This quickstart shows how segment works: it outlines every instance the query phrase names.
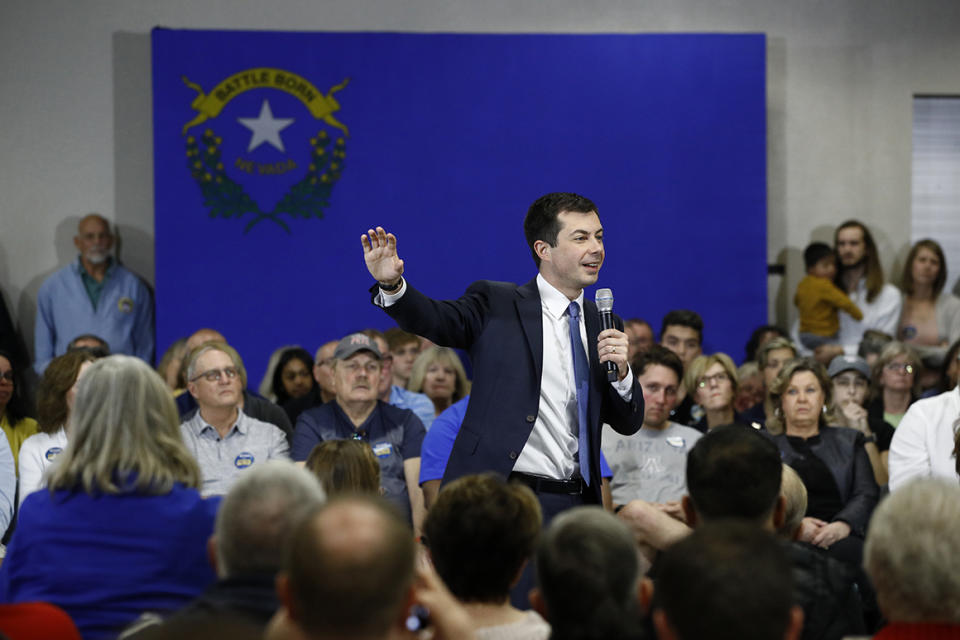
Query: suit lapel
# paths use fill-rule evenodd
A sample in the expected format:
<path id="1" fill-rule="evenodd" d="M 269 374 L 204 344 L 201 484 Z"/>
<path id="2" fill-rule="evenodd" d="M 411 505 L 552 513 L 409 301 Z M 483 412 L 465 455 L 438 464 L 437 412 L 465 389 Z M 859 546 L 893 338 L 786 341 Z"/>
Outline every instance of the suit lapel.
<path id="1" fill-rule="evenodd" d="M 541 301 L 535 278 L 529 282 L 517 288 L 516 308 L 534 365 L 535 373 L 535 379 L 539 381 L 542 377 L 543 355 L 543 330 Z"/>

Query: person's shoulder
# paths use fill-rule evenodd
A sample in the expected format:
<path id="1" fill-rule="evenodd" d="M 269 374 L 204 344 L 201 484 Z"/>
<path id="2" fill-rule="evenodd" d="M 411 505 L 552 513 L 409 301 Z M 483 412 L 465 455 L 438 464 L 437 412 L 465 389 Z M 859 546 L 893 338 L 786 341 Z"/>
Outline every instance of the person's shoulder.
<path id="1" fill-rule="evenodd" d="M 21 452 L 25 450 L 32 453 L 38 452 L 45 447 L 55 443 L 59 440 L 56 436 L 62 432 L 62 430 L 54 434 L 42 432 L 38 432 L 25 439 L 20 448 Z"/>
<path id="2" fill-rule="evenodd" d="M 378 400 L 378 407 L 384 419 L 389 422 L 399 424 L 413 418 L 420 422 L 419 418 L 416 415 L 411 409 L 401 408 Z"/>
<path id="3" fill-rule="evenodd" d="M 669 435 L 675 435 L 696 440 L 703 436 L 704 434 L 695 428 L 671 421 L 667 430 Z"/>
<path id="4" fill-rule="evenodd" d="M 67 281 L 73 277 L 79 277 L 79 270 L 77 260 L 73 261 L 57 269 L 48 276 L 41 284 L 38 290 L 38 295 L 49 295 L 54 289 L 67 283 Z"/>

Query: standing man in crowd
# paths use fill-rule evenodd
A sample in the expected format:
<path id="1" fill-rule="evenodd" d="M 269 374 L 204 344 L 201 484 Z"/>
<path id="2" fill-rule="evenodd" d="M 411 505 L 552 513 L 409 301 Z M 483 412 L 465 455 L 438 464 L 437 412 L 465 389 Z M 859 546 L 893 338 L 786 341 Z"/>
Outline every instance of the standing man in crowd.
<path id="1" fill-rule="evenodd" d="M 835 233 L 835 248 L 839 262 L 835 283 L 863 313 L 863 319 L 858 321 L 848 314 L 839 314 L 840 326 L 837 338 L 839 344 L 823 345 L 815 350 L 816 359 L 826 366 L 837 354 L 857 355 L 857 349 L 865 331 L 871 329 L 881 331 L 890 335 L 896 335 L 901 308 L 901 294 L 895 286 L 884 282 L 884 274 L 876 244 L 868 228 L 858 220 L 848 220 L 839 226 Z M 794 342 L 799 344 L 798 335 L 794 335 Z"/>
<path id="2" fill-rule="evenodd" d="M 382 307 L 405 330 L 425 337 L 438 344 L 468 350 L 474 366 L 474 383 L 464 419 L 446 467 L 444 482 L 471 473 L 494 471 L 526 483 L 538 494 L 546 522 L 560 511 L 585 503 L 601 503 L 599 444 L 602 422 L 627 435 L 639 429 L 643 413 L 642 394 L 627 363 L 628 337 L 619 329 L 601 330 L 597 305 L 584 299 L 583 288 L 595 284 L 604 259 L 603 230 L 594 202 L 573 193 L 550 193 L 533 202 L 523 223 L 526 238 L 539 274 L 523 286 L 485 281 L 473 283 L 459 300 L 435 301 L 416 290 L 403 278 L 404 264 L 398 255 L 396 238 L 379 226 L 361 237 L 366 264 L 377 283 L 372 289 L 374 303 Z M 608 381 L 603 362 L 612 362 L 618 367 L 614 382 Z"/>
<path id="3" fill-rule="evenodd" d="M 80 334 L 94 334 L 105 340 L 111 353 L 132 355 L 152 363 L 154 348 L 154 316 L 152 295 L 144 283 L 134 274 L 122 266 L 111 255 L 114 239 L 107 220 L 98 214 L 89 214 L 80 221 L 74 243 L 79 253 L 78 259 L 54 273 L 41 286 L 38 292 L 35 332 L 35 370 L 41 375 L 51 359 L 66 352 L 69 343 Z"/>

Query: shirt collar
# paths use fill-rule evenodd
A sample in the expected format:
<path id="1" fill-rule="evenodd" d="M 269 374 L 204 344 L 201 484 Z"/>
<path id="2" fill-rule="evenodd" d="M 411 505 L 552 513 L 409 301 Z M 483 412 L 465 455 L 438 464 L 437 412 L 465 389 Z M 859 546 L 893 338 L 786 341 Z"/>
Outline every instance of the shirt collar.
<path id="1" fill-rule="evenodd" d="M 76 261 L 76 265 L 78 270 L 81 275 L 93 278 L 84 267 L 82 259 L 80 255 L 78 255 Z M 109 276 L 113 272 L 115 268 L 116 262 L 112 256 L 107 256 L 107 266 L 106 275 Z"/>
<path id="2" fill-rule="evenodd" d="M 238 413 L 237 418 L 234 424 L 228 432 L 228 435 L 234 431 L 236 431 L 242 435 L 246 435 L 250 426 L 246 422 L 244 411 L 238 409 Z M 201 434 L 208 429 L 212 430 L 216 433 L 216 428 L 203 419 L 199 407 L 195 415 L 196 420 L 193 426 L 196 434 Z"/>
<path id="3" fill-rule="evenodd" d="M 564 317 L 571 301 L 561 292 L 548 282 L 542 275 L 538 273 L 536 280 L 542 304 L 553 318 L 560 319 Z M 584 295 L 582 289 L 580 294 L 574 301 L 578 303 L 580 307 L 582 316 Z"/>

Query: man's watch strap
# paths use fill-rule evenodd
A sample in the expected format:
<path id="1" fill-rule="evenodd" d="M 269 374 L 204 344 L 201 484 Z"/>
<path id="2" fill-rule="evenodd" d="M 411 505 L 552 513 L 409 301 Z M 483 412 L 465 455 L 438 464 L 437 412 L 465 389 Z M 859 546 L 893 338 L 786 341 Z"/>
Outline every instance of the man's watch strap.
<path id="1" fill-rule="evenodd" d="M 387 293 L 396 293 L 401 287 L 403 283 L 402 277 L 393 285 L 378 281 L 378 285 L 381 290 Z"/>

